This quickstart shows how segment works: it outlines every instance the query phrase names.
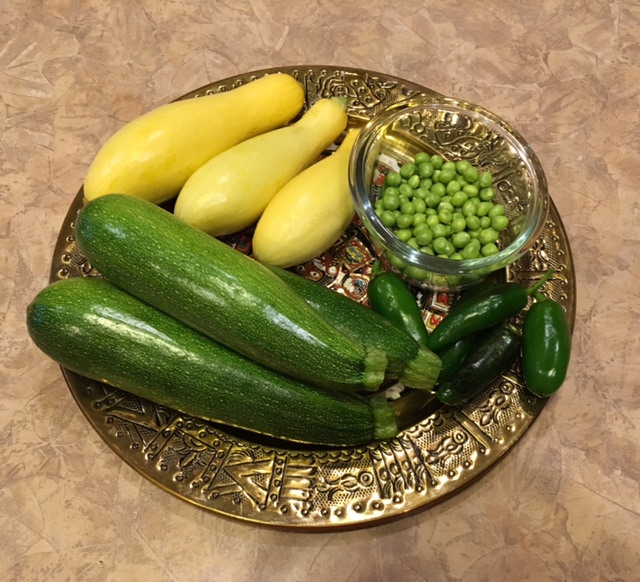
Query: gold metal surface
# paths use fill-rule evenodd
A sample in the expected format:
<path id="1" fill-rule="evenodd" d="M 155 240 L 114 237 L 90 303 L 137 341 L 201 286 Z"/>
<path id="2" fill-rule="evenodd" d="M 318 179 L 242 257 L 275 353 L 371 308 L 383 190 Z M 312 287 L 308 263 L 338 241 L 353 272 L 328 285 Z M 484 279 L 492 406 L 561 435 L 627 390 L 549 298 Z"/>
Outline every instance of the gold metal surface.
<path id="1" fill-rule="evenodd" d="M 258 523 L 296 528 L 342 528 L 375 523 L 426 507 L 454 493 L 489 469 L 514 445 L 541 412 L 545 402 L 526 392 L 518 363 L 462 408 L 442 406 L 426 395 L 406 390 L 394 403 L 402 431 L 395 439 L 353 448 L 333 449 L 296 446 L 189 417 L 63 369 L 71 393 L 95 430 L 124 461 L 160 487 L 189 502 L 225 515 Z M 359 127 L 381 108 L 418 93 L 435 94 L 431 90 L 403 80 L 371 71 L 317 66 L 299 66 L 249 73 L 217 82 L 182 97 L 188 98 L 229 89 L 269 72 L 282 71 L 292 74 L 304 84 L 308 105 L 320 97 L 343 95 L 349 99 L 350 126 Z M 551 267 L 556 274 L 541 290 L 565 306 L 572 328 L 575 316 L 575 278 L 568 239 L 553 203 L 541 238 L 526 255 L 500 276 L 529 286 Z M 364 301 L 373 254 L 367 238 L 356 220 L 331 250 L 296 270 L 308 277 L 360 301 Z M 72 204 L 60 232 L 51 267 L 51 282 L 66 277 L 97 276 L 75 244 L 73 221 L 82 204 L 82 189 Z M 416 292 L 428 327 L 435 326 L 456 298 L 452 294 Z M 242 252 L 250 252 L 251 230 L 228 238 L 227 242 Z"/>

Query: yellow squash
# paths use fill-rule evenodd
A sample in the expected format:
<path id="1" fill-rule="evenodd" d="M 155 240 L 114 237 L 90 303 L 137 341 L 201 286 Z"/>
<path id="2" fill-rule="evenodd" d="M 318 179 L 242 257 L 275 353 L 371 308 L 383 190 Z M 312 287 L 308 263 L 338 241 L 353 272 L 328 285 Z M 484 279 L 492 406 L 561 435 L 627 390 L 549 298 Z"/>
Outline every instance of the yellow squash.
<path id="1" fill-rule="evenodd" d="M 170 103 L 155 109 L 123 126 L 101 148 L 89 168 L 84 185 L 84 197 L 89 200 L 111 193 L 125 193 L 156 203 L 160 203 L 176 195 L 190 176 L 202 165 L 215 156 L 242 141 L 284 125 L 299 113 L 304 103 L 304 92 L 300 84 L 288 74 L 272 74 L 229 91 Z"/>
<path id="2" fill-rule="evenodd" d="M 305 262 L 319 255 L 334 244 L 353 218 L 354 210 L 348 179 L 349 158 L 359 130 L 351 130 L 335 153 L 310 167 L 285 185 L 272 200 L 260 218 L 253 237 L 253 251 L 256 259 L 267 264 L 285 268 Z"/>
<path id="3" fill-rule="evenodd" d="M 315 161 L 325 148 L 329 146 L 347 126 L 346 104 L 342 99 L 331 98 L 318 100 L 295 124 L 266 133 L 243 142 L 214 157 L 191 176 L 179 194 L 174 211 L 175 215 L 184 221 L 212 235 L 217 236 L 233 233 L 255 223 L 273 197 L 285 184 Z"/>

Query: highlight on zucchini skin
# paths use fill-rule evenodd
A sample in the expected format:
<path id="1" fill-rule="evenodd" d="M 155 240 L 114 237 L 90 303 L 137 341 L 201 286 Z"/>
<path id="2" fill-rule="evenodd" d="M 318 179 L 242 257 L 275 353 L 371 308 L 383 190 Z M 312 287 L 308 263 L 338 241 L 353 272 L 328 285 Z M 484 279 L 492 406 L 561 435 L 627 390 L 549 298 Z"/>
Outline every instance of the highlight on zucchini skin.
<path id="1" fill-rule="evenodd" d="M 85 205 L 77 217 L 75 229 L 79 247 L 92 265 L 114 284 L 217 341 L 264 365 L 311 383 L 331 389 L 352 391 L 375 390 L 382 384 L 387 366 L 386 353 L 374 347 L 365 346 L 342 333 L 318 314 L 297 294 L 267 268 L 216 239 L 185 223 L 167 211 L 146 201 L 126 195 L 112 194 L 94 200 Z"/>
<path id="2" fill-rule="evenodd" d="M 62 366 L 86 377 L 104 382 L 152 401 L 190 415 L 294 442 L 336 446 L 361 445 L 378 438 L 389 438 L 398 433 L 391 406 L 383 399 L 366 399 L 360 395 L 318 389 L 272 371 L 226 348 L 102 279 L 94 278 L 78 278 L 56 282 L 40 292 L 27 309 L 27 327 L 33 341 L 43 352 Z"/>

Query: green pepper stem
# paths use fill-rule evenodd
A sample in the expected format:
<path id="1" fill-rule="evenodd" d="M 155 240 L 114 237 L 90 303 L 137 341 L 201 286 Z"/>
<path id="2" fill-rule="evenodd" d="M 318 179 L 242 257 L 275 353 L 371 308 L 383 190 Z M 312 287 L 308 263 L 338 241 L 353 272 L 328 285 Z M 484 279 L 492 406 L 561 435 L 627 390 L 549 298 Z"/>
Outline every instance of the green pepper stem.
<path id="1" fill-rule="evenodd" d="M 548 298 L 538 291 L 535 291 L 532 295 L 536 300 L 537 302 L 541 302 L 549 300 L 548 299 Z"/>
<path id="2" fill-rule="evenodd" d="M 531 296 L 535 296 L 539 289 L 552 277 L 555 272 L 555 269 L 549 269 L 542 278 L 538 281 L 532 286 L 526 290 L 527 294 Z"/>
<path id="3" fill-rule="evenodd" d="M 378 275 L 383 271 L 381 265 L 380 261 L 376 260 L 373 264 L 370 277 L 372 279 Z"/>

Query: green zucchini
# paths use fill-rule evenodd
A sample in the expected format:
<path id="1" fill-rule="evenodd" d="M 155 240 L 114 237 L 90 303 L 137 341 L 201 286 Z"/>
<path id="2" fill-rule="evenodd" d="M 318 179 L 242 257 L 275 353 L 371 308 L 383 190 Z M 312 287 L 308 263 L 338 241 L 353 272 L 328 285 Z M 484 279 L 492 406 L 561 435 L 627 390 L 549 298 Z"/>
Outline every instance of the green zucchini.
<path id="1" fill-rule="evenodd" d="M 389 404 L 381 398 L 367 399 L 359 395 L 316 388 L 268 369 L 215 342 L 104 280 L 97 278 L 75 278 L 57 282 L 42 290 L 27 309 L 27 326 L 33 341 L 47 355 L 64 367 L 89 378 L 101 381 L 190 415 L 293 441 L 326 445 L 357 445 L 379 438 L 390 438 L 396 434 L 395 418 Z"/>
<path id="2" fill-rule="evenodd" d="M 268 267 L 290 286 L 314 309 L 322 316 L 341 331 L 364 345 L 370 345 L 384 350 L 388 357 L 387 377 L 398 380 L 405 385 L 413 388 L 428 390 L 434 386 L 441 367 L 440 358 L 427 349 L 422 347 L 410 335 L 391 323 L 386 318 L 372 310 L 322 285 L 317 284 L 293 272 L 275 267 Z"/>
<path id="3" fill-rule="evenodd" d="M 165 210 L 147 201 L 127 195 L 112 194 L 92 200 L 79 213 L 75 226 L 79 246 L 92 265 L 112 283 L 197 330 L 244 355 L 278 371 L 327 388 L 357 391 L 363 389 L 375 390 L 383 382 L 387 361 L 386 355 L 379 349 L 366 347 L 343 334 L 321 317 L 289 287 L 267 268 L 211 236 L 187 224 Z"/>

